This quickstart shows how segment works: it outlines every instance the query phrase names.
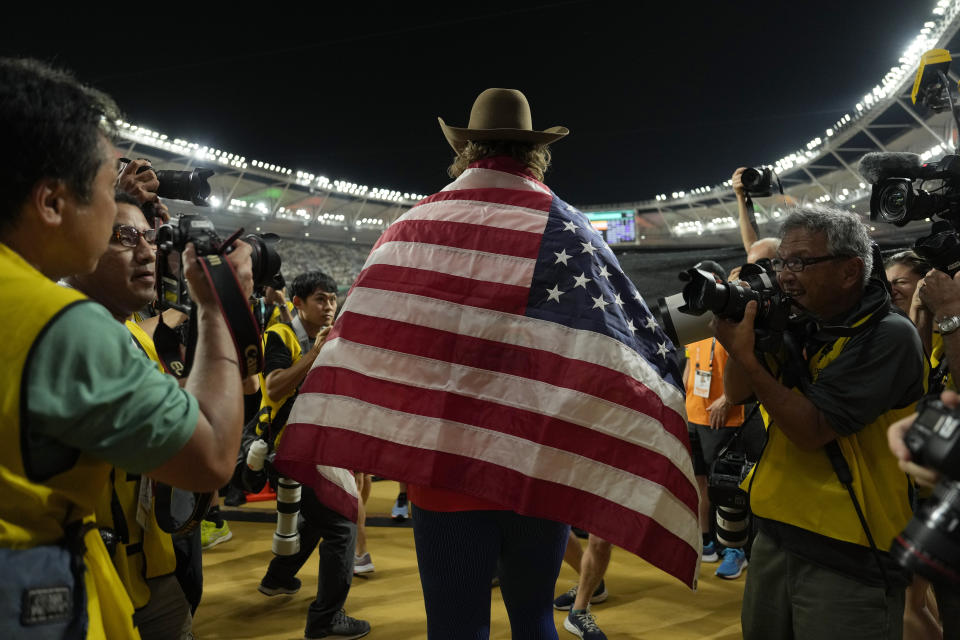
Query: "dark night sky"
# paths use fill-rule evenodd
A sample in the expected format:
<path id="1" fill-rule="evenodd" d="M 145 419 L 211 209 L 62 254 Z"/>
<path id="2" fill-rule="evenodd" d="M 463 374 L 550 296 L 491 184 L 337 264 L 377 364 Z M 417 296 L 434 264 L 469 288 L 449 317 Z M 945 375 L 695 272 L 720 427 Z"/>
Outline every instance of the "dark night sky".
<path id="1" fill-rule="evenodd" d="M 179 137 L 321 176 L 427 194 L 443 186 L 451 154 L 435 119 L 466 126 L 471 102 L 483 88 L 498 86 L 522 89 L 531 102 L 535 128 L 566 125 L 572 134 L 554 146 L 554 163 L 546 181 L 566 200 L 580 204 L 622 202 L 724 181 L 738 165 L 771 162 L 822 134 L 882 78 L 931 15 L 935 0 L 805 0 L 801 2 L 676 2 L 665 3 L 590 2 L 478 3 L 450 3 L 443 9 L 407 2 L 402 10 L 311 8 L 272 10 L 266 2 L 203 19 L 180 11 L 179 27 L 158 23 L 164 5 L 154 5 L 154 18 L 98 16 L 96 26 L 78 30 L 75 24 L 5 32 L 0 53 L 53 60 L 116 98 L 130 122 Z"/>

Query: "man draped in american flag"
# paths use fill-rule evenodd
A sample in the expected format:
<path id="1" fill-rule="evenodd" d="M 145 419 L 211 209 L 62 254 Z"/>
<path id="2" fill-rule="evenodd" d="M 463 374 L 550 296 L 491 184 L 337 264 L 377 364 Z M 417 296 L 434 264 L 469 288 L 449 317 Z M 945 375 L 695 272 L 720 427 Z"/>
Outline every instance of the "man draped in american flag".
<path id="1" fill-rule="evenodd" d="M 699 499 L 690 458 L 681 379 L 674 349 L 607 245 L 581 213 L 557 197 L 541 180 L 550 160 L 548 145 L 569 133 L 563 126 L 534 131 L 528 101 L 518 90 L 488 89 L 476 99 L 466 128 L 439 125 L 458 156 L 449 170 L 456 181 L 416 205 L 389 227 L 373 249 L 293 407 L 276 461 L 281 471 L 311 486 L 326 505 L 356 515 L 356 491 L 352 476 L 326 465 L 373 473 L 410 484 L 414 529 L 430 639 L 483 638 L 489 629 L 491 580 L 497 571 L 514 638 L 557 638 L 552 615 L 553 592 L 571 523 L 640 556 L 693 587 L 702 545 L 697 513 Z M 588 626 L 574 633 L 588 639 L 605 637 Z"/>

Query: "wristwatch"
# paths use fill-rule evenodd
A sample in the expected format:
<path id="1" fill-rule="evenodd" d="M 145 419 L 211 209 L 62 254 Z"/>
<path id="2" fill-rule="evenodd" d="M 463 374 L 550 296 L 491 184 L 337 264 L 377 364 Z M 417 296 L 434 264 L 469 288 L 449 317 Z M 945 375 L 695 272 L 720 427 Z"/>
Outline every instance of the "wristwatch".
<path id="1" fill-rule="evenodd" d="M 941 335 L 946 335 L 955 331 L 960 327 L 960 315 L 952 315 L 954 316 L 949 316 L 942 319 L 937 323 Z"/>

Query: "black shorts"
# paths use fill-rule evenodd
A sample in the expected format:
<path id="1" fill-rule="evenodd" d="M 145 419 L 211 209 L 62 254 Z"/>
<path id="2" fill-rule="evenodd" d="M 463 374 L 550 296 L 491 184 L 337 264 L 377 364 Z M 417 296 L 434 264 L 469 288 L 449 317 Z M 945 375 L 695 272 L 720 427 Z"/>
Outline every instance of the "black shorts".
<path id="1" fill-rule="evenodd" d="M 715 460 L 718 453 L 737 432 L 738 427 L 722 427 L 718 429 L 713 429 L 706 425 L 688 423 L 688 431 L 691 436 L 691 442 L 695 475 L 700 476 L 708 476 L 710 464 Z"/>

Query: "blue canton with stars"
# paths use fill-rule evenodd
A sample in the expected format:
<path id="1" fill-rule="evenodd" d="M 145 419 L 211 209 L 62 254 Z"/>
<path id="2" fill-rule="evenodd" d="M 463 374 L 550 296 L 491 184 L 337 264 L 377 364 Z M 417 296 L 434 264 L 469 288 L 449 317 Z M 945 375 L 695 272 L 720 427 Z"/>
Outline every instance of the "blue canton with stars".
<path id="1" fill-rule="evenodd" d="M 615 256 L 600 234 L 594 230 L 583 213 L 554 196 L 533 276 L 527 307 L 527 316 L 609 336 L 628 346 L 642 356 L 668 382 L 682 390 L 683 386 L 675 347 L 657 323 L 636 287 L 624 274 Z"/>

